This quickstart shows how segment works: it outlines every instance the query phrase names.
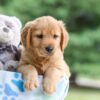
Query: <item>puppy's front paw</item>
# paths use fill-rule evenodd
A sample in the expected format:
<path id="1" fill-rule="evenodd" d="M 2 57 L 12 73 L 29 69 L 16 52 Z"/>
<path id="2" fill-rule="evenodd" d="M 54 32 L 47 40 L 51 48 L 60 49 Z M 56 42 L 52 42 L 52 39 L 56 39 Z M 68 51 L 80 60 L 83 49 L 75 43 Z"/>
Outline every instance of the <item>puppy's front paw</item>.
<path id="1" fill-rule="evenodd" d="M 25 79 L 24 83 L 24 87 L 28 90 L 32 90 L 38 87 L 39 85 L 38 81 L 38 77 L 36 77 L 36 74 L 34 77 L 34 73 L 33 75 L 29 75 L 29 77 Z"/>
<path id="2" fill-rule="evenodd" d="M 56 84 L 52 81 L 54 80 L 46 79 L 48 78 L 44 79 L 43 86 L 44 93 L 45 91 L 47 94 L 51 94 L 55 92 L 56 90 Z"/>

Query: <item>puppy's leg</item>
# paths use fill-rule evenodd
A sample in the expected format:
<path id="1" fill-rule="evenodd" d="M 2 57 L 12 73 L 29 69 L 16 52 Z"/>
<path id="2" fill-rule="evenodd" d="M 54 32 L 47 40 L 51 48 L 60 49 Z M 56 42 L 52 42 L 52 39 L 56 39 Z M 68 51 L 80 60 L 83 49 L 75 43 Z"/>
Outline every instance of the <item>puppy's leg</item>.
<path id="1" fill-rule="evenodd" d="M 61 72 L 64 72 L 59 69 L 55 68 L 48 68 L 45 74 L 43 84 L 43 88 L 46 93 L 51 94 L 55 91 L 58 83 L 61 77 L 62 75 L 63 77 L 63 73 Z"/>
<path id="2" fill-rule="evenodd" d="M 35 67 L 31 65 L 24 65 L 20 67 L 18 67 L 18 71 L 21 72 L 24 78 L 24 85 L 27 90 L 31 90 L 38 87 L 38 75 L 37 71 Z"/>

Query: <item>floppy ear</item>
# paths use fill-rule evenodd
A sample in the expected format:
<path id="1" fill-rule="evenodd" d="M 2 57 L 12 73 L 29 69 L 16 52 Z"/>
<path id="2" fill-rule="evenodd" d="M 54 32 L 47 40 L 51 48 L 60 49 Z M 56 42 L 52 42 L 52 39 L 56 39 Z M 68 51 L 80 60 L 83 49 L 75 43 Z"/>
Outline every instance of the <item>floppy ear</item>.
<path id="1" fill-rule="evenodd" d="M 63 22 L 64 21 L 58 21 L 58 22 L 60 26 L 61 31 L 61 35 L 60 46 L 62 51 L 64 51 L 64 50 L 68 43 L 69 37 L 68 33 Z"/>
<path id="2" fill-rule="evenodd" d="M 31 25 L 27 25 L 27 27 L 26 25 L 22 31 L 21 36 L 21 41 L 24 47 L 26 48 L 30 48 L 31 44 Z"/>

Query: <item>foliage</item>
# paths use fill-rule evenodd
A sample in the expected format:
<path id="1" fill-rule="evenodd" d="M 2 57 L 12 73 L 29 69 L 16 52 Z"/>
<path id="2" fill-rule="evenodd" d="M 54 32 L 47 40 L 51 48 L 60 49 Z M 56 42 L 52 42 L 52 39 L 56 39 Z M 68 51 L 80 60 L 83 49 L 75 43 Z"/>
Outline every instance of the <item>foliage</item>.
<path id="1" fill-rule="evenodd" d="M 86 30 L 80 33 L 76 33 L 78 34 L 74 33 L 70 34 L 70 39 L 69 44 L 65 51 L 65 59 L 68 60 L 69 64 L 72 66 L 76 63 L 99 63 L 100 59 L 100 28 L 98 28 L 94 30 Z"/>
<path id="2" fill-rule="evenodd" d="M 70 39 L 69 44 L 65 51 L 65 58 L 67 62 L 71 68 L 72 73 L 73 71 L 78 73 L 78 74 L 82 76 L 86 76 L 94 78 L 96 77 L 100 78 L 99 75 L 100 77 L 100 28 L 98 28 L 94 30 L 86 30 L 80 33 L 76 33 L 78 34 L 74 33 L 70 34 Z"/>
<path id="3" fill-rule="evenodd" d="M 100 17 L 100 9 L 99 11 L 100 7 L 100 0 L 68 0 L 68 6 L 69 4 L 68 9 L 69 13 L 68 14 L 68 19 L 67 21 L 68 27 L 70 31 L 80 31 L 87 27 L 89 28 L 98 27 L 96 26 L 100 25 L 100 19 L 99 21 Z"/>
<path id="4" fill-rule="evenodd" d="M 99 3 L 100 5 L 100 0 L 36 0 L 10 0 L 10 3 L 9 0 L 0 0 L 0 4 L 2 8 L 0 8 L 0 13 L 2 13 L 10 15 L 15 15 L 19 17 L 22 21 L 23 23 L 27 23 L 25 22 L 28 21 L 37 17 L 45 15 L 50 15 L 56 17 L 56 18 L 64 20 L 65 23 L 67 23 L 69 31 L 78 31 L 84 29 L 86 27 L 94 27 L 100 24 L 100 13 L 99 9 L 100 9 Z M 3 8 L 3 12 L 2 10 Z"/>
<path id="5" fill-rule="evenodd" d="M 67 2 L 64 0 L 60 1 L 62 0 L 36 0 L 38 1 L 34 0 L 10 0 L 13 2 L 9 2 L 7 6 L 5 8 L 4 6 L 5 12 L 6 14 L 11 15 L 15 15 L 19 17 L 20 17 L 20 18 L 24 24 L 27 20 L 28 21 L 31 20 L 37 17 L 45 15 L 50 15 L 56 17 L 56 18 L 64 20 L 67 16 L 67 8 L 66 10 L 67 6 Z"/>

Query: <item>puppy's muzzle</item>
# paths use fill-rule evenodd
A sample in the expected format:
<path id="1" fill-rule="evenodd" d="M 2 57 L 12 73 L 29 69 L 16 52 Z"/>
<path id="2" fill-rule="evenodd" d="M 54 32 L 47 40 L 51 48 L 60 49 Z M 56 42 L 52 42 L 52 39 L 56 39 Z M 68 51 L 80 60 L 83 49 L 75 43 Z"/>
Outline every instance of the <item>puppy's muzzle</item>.
<path id="1" fill-rule="evenodd" d="M 53 51 L 53 47 L 49 46 L 44 49 L 49 53 L 52 53 Z"/>

